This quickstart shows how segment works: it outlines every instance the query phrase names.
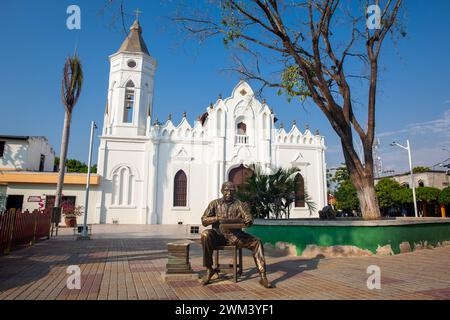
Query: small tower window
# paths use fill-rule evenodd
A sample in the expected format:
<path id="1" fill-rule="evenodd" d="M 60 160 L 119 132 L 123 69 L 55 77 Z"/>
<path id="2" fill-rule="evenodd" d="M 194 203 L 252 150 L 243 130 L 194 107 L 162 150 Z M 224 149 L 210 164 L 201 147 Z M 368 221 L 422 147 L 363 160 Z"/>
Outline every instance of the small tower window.
<path id="1" fill-rule="evenodd" d="M 238 145 L 245 145 L 249 144 L 249 138 L 246 134 L 246 124 L 242 121 L 237 124 L 236 129 L 235 144 Z"/>
<path id="2" fill-rule="evenodd" d="M 129 81 L 126 86 L 125 95 L 124 109 L 124 113 L 123 122 L 126 123 L 132 123 L 133 121 L 133 111 L 135 100 L 135 93 L 133 89 L 131 88 L 134 88 L 134 83 L 131 81 Z"/>
<path id="3" fill-rule="evenodd" d="M 129 60 L 127 63 L 128 67 L 131 68 L 135 68 L 137 64 L 136 65 L 136 61 L 132 60 Z"/>
<path id="4" fill-rule="evenodd" d="M 246 135 L 246 124 L 244 122 L 240 122 L 239 124 L 238 122 L 237 129 L 237 134 L 240 135 Z"/>

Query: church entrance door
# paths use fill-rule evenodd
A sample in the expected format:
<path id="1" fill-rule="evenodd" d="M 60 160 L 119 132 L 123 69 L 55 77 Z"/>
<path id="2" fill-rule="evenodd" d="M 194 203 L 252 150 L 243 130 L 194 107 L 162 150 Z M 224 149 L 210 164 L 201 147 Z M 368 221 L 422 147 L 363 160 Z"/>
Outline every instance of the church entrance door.
<path id="1" fill-rule="evenodd" d="M 229 181 L 233 182 L 234 183 L 236 187 L 238 187 L 245 182 L 247 178 L 253 175 L 253 171 L 250 169 L 241 164 L 240 166 L 231 170 L 229 174 Z"/>

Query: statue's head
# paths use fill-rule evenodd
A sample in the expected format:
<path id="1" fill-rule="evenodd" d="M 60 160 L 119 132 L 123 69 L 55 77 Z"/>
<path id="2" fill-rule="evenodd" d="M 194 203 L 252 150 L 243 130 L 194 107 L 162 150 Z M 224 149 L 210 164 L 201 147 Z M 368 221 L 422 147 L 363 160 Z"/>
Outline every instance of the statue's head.
<path id="1" fill-rule="evenodd" d="M 232 182 L 228 181 L 226 183 L 225 181 L 222 185 L 221 191 L 224 199 L 226 200 L 224 201 L 230 202 L 234 200 L 234 196 L 236 191 L 236 187 L 235 186 Z"/>

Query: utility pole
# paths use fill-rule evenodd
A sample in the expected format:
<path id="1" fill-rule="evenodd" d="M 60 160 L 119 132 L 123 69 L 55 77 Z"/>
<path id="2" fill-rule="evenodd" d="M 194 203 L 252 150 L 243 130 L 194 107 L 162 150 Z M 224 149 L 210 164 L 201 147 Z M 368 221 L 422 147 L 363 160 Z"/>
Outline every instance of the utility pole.
<path id="1" fill-rule="evenodd" d="M 411 151 L 411 147 L 408 139 L 407 141 L 407 147 L 403 146 L 397 142 L 395 141 L 391 143 L 391 146 L 397 146 L 408 151 L 409 164 L 410 170 L 411 181 L 411 185 L 413 193 L 413 200 L 415 213 L 415 217 L 418 217 L 417 203 L 416 200 L 415 186 L 413 169 Z"/>
<path id="2" fill-rule="evenodd" d="M 92 121 L 91 125 L 90 140 L 89 152 L 88 167 L 87 178 L 86 187 L 85 202 L 84 223 L 83 227 L 82 236 L 85 240 L 89 238 L 87 226 L 88 206 L 89 201 L 90 181 L 91 170 L 92 156 L 93 145 L 94 131 L 97 127 L 95 123 L 95 122 Z"/>

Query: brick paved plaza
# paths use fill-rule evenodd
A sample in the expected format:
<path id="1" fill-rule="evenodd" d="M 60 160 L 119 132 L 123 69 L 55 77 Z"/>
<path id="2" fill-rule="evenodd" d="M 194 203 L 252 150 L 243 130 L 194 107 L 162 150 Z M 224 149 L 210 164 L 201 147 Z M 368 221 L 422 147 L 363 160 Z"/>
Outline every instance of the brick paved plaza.
<path id="1" fill-rule="evenodd" d="M 162 277 L 167 259 L 166 244 L 175 238 L 169 234 L 177 234 L 177 239 L 190 238 L 184 226 L 118 226 L 94 226 L 92 241 L 75 241 L 71 229 L 62 229 L 59 236 L 48 241 L 43 241 L 31 247 L 13 251 L 11 255 L 0 257 L 0 300 L 19 299 L 103 299 L 107 300 L 124 299 L 289 299 L 450 299 L 450 246 L 426 249 L 394 256 L 359 257 L 309 260 L 267 253 L 268 276 L 277 288 L 267 290 L 258 285 L 258 275 L 248 251 L 244 253 L 244 273 L 237 285 L 228 278 L 220 278 L 204 288 L 198 280 L 164 282 Z M 67 290 L 66 285 L 66 270 L 69 265 L 78 265 L 81 269 L 81 290 Z M 366 281 L 369 276 L 366 272 L 369 265 L 378 265 L 381 269 L 381 290 L 367 290 Z M 191 262 L 194 270 L 203 276 L 201 247 L 197 236 L 191 243 Z"/>

